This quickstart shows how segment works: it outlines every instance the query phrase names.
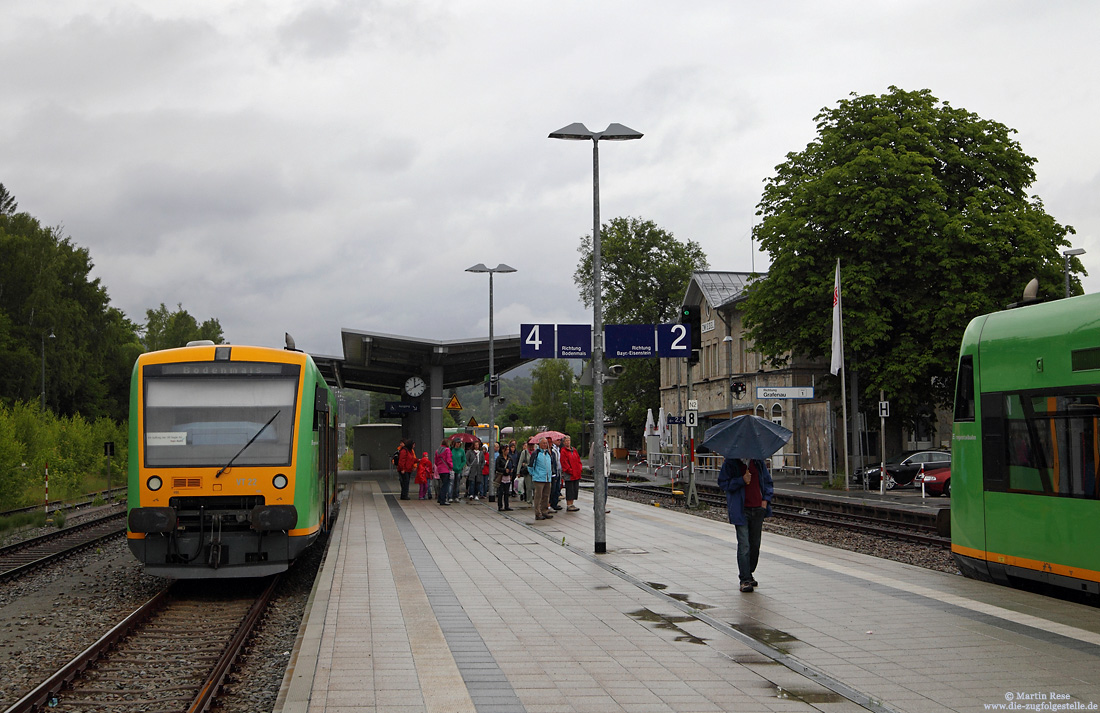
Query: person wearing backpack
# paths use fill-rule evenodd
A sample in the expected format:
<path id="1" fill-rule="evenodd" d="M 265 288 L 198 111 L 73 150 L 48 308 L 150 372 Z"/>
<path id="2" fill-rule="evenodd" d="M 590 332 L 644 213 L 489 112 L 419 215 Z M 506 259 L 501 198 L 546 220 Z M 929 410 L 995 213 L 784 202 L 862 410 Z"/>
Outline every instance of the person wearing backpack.
<path id="1" fill-rule="evenodd" d="M 397 468 L 400 482 L 400 500 L 409 500 L 409 488 L 411 477 L 417 468 L 418 460 L 415 454 L 415 442 L 410 440 L 409 442 L 402 441 L 402 446 L 398 452 Z"/>

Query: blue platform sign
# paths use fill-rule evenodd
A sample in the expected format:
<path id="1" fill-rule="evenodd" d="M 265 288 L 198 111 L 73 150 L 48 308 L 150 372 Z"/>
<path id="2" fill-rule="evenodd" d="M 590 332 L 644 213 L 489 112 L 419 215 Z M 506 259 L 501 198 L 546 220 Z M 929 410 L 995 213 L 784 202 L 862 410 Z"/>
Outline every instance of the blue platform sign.
<path id="1" fill-rule="evenodd" d="M 521 324 L 520 332 L 521 340 L 521 359 L 555 358 L 555 324 Z"/>
<path id="2" fill-rule="evenodd" d="M 664 358 L 685 358 L 691 355 L 691 330 L 689 324 L 662 324 L 656 325 L 657 341 L 657 356 Z"/>
<path id="3" fill-rule="evenodd" d="M 608 358 L 647 358 L 656 356 L 655 334 L 654 325 L 605 325 L 606 354 Z"/>
<path id="4" fill-rule="evenodd" d="M 586 359 L 591 357 L 592 349 L 592 326 L 587 324 L 577 325 L 564 325 L 557 325 L 557 358 L 569 359 L 574 358 Z"/>

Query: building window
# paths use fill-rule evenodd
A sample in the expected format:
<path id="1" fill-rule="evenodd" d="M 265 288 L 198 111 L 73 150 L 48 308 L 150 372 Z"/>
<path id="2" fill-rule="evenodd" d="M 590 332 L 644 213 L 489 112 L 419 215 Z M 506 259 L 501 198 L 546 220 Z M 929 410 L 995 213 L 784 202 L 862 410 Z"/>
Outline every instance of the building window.
<path id="1" fill-rule="evenodd" d="M 783 426 L 783 413 L 782 406 L 778 404 L 774 404 L 772 408 L 772 422 L 778 425 Z"/>

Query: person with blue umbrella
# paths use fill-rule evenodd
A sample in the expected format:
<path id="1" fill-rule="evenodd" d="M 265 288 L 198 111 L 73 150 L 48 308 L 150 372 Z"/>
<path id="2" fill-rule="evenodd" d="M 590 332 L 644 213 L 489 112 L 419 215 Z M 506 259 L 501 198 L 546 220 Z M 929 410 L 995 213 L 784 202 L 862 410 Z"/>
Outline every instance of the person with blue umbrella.
<path id="1" fill-rule="evenodd" d="M 751 593 L 759 585 L 753 574 L 758 564 L 764 519 L 772 516 L 771 503 L 774 493 L 773 480 L 765 460 L 777 451 L 790 439 L 792 432 L 770 421 L 751 415 L 744 415 L 726 421 L 708 429 L 699 450 L 703 452 L 715 452 L 726 456 L 718 478 L 718 486 L 726 492 L 729 523 L 735 526 L 737 539 L 737 559 L 740 592 Z"/>

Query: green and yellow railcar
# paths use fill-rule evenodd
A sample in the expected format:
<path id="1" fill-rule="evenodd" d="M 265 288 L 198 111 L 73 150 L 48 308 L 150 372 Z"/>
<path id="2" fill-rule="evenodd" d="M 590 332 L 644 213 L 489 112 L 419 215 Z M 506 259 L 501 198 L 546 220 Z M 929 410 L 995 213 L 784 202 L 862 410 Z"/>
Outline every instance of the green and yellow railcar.
<path id="1" fill-rule="evenodd" d="M 332 524 L 336 501 L 337 411 L 335 398 L 310 357 L 300 351 L 207 343 L 142 354 L 133 370 L 129 421 L 128 538 L 130 549 L 151 574 L 175 578 L 218 578 L 263 576 L 282 571 Z"/>
<path id="2" fill-rule="evenodd" d="M 952 551 L 964 575 L 1015 586 L 1025 579 L 1094 594 L 1100 592 L 1100 305 L 1100 293 L 1030 305 L 978 317 L 968 325 L 961 345 L 953 435 L 951 526 Z"/>

